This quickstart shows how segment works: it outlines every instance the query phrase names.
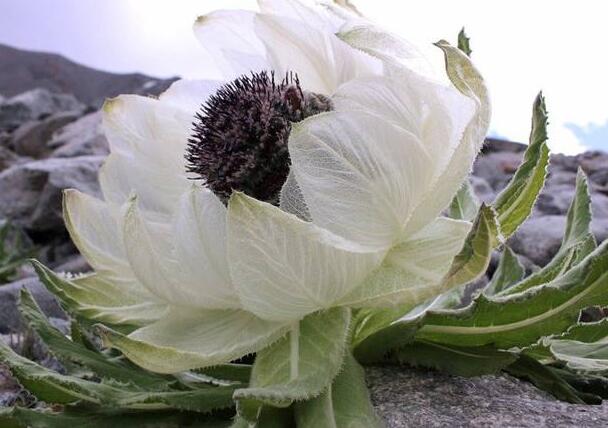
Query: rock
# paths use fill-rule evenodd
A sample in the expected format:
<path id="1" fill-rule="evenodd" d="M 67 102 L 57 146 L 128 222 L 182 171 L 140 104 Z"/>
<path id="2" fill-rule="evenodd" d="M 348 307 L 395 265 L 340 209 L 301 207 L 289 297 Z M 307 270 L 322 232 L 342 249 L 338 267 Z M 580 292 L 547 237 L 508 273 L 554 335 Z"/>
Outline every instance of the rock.
<path id="1" fill-rule="evenodd" d="M 555 215 L 549 215 L 540 217 L 534 217 L 527 220 L 510 239 L 509 243 L 512 249 L 518 254 L 524 255 L 537 265 L 542 266 L 546 265 L 559 249 L 565 228 L 566 220 L 565 216 Z"/>
<path id="2" fill-rule="evenodd" d="M 491 153 L 498 152 L 523 153 L 526 149 L 528 145 L 520 143 L 497 138 L 486 138 L 485 142 L 482 148 L 482 153 L 486 154 Z"/>
<path id="3" fill-rule="evenodd" d="M 83 156 L 72 158 L 54 158 L 28 162 L 23 164 L 16 165 L 0 173 L 0 218 L 8 218 L 17 224 L 30 230 L 39 231 L 47 231 L 55 229 L 63 229 L 62 212 L 61 208 L 62 190 L 68 188 L 74 188 L 93 195 L 99 195 L 99 186 L 97 178 L 97 172 L 104 158 L 103 156 Z"/>
<path id="4" fill-rule="evenodd" d="M 608 237 L 608 221 L 607 217 L 602 219 L 594 219 L 592 222 L 592 231 L 595 236 L 598 243 L 605 241 Z"/>
<path id="5" fill-rule="evenodd" d="M 53 268 L 55 272 L 64 273 L 70 273 L 74 274 L 85 273 L 93 270 L 83 256 L 79 255 L 74 255 L 72 256 Z"/>
<path id="6" fill-rule="evenodd" d="M 57 132 L 49 143 L 49 147 L 54 150 L 51 157 L 69 157 L 93 155 L 105 155 L 109 154 L 109 146 L 107 140 L 103 134 L 101 127 L 101 112 L 95 112 L 85 116 L 74 122 L 66 126 Z"/>
<path id="7" fill-rule="evenodd" d="M 27 122 L 14 131 L 11 144 L 16 154 L 23 156 L 27 156 L 39 159 L 45 157 L 51 152 L 48 143 L 55 131 L 74 121 L 80 116 L 80 112 L 62 112 L 51 115 L 42 120 Z"/>
<path id="8" fill-rule="evenodd" d="M 608 153 L 603 152 L 599 151 L 590 151 L 577 155 L 576 158 L 581 168 L 589 175 L 601 171 L 605 171 L 608 167 Z"/>
<path id="9" fill-rule="evenodd" d="M 31 292 L 34 298 L 42 310 L 47 316 L 62 319 L 68 319 L 60 307 L 55 298 L 44 286 L 37 278 L 33 277 L 0 286 L 0 334 L 6 334 L 19 332 L 22 328 L 22 321 L 17 306 L 20 291 L 24 286 Z"/>
<path id="10" fill-rule="evenodd" d="M 530 384 L 506 375 L 490 375 L 473 378 L 465 378 L 447 375 L 443 373 L 405 367 L 392 367 L 371 367 L 366 369 L 367 379 L 375 409 L 388 428 L 425 427 L 587 427 L 605 427 L 608 414 L 608 403 L 599 406 L 575 405 L 559 401 Z"/>
<path id="11" fill-rule="evenodd" d="M 556 170 L 560 170 L 575 173 L 577 172 L 579 164 L 577 158 L 573 156 L 569 156 L 562 154 L 555 154 L 550 156 L 550 161 L 551 169 Z"/>
<path id="12" fill-rule="evenodd" d="M 490 203 L 495 199 L 495 195 L 491 187 L 485 179 L 473 175 L 469 177 L 470 183 L 477 197 L 481 202 Z"/>
<path id="13" fill-rule="evenodd" d="M 12 130 L 16 128 L 27 121 L 40 119 L 52 114 L 66 111 L 81 112 L 85 111 L 85 106 L 78 101 L 73 95 L 52 93 L 45 89 L 37 88 L 28 91 L 13 97 L 0 104 L 0 130 Z"/>
<path id="14" fill-rule="evenodd" d="M 18 156 L 4 145 L 0 144 L 0 172 L 8 168 L 12 165 L 17 162 Z"/>
<path id="15" fill-rule="evenodd" d="M 523 158 L 523 153 L 507 152 L 493 152 L 478 158 L 474 165 L 473 174 L 478 177 L 485 179 L 495 192 L 502 190 L 508 182 L 521 163 Z"/>
<path id="16" fill-rule="evenodd" d="M 550 185 L 546 187 L 539 196 L 535 208 L 536 213 L 542 215 L 565 215 L 575 195 L 575 189 L 572 185 L 562 184 L 560 185 Z M 591 196 L 593 218 L 608 218 L 608 196 L 604 195 L 600 193 L 594 192 Z"/>

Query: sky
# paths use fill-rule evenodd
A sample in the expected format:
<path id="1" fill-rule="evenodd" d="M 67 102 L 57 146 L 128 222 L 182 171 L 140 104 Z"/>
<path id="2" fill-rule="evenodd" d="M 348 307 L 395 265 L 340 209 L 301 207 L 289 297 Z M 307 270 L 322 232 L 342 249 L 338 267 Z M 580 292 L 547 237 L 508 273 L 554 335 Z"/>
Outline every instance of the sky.
<path id="1" fill-rule="evenodd" d="M 377 23 L 419 45 L 439 65 L 442 54 L 431 44 L 441 38 L 454 42 L 458 32 L 463 25 L 471 38 L 474 62 L 484 75 L 491 92 L 493 108 L 491 134 L 522 142 L 528 140 L 532 102 L 540 89 L 545 94 L 550 117 L 550 146 L 554 152 L 575 153 L 590 149 L 608 150 L 608 57 L 605 53 L 608 30 L 605 19 L 608 14 L 608 2 L 597 0 L 564 1 L 560 0 L 515 0 L 503 1 L 465 0 L 353 0 L 362 13 Z M 159 77 L 180 76 L 192 78 L 210 77 L 216 72 L 209 69 L 209 59 L 192 34 L 192 24 L 197 16 L 218 9 L 256 7 L 253 0 L 0 0 L 0 42 L 22 48 L 60 53 L 73 60 L 99 69 L 116 72 L 141 72 Z"/>

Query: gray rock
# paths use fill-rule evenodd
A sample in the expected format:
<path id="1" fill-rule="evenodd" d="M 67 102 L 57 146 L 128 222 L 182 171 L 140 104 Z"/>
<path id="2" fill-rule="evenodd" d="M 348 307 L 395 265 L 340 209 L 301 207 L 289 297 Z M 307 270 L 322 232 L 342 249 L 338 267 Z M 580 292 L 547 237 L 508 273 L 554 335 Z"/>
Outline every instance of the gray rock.
<path id="1" fill-rule="evenodd" d="M 67 111 L 83 112 L 85 108 L 73 95 L 52 93 L 45 89 L 36 88 L 15 96 L 5 101 L 0 104 L 0 130 L 11 130 L 16 128 L 27 121 L 40 119 L 51 114 Z"/>
<path id="2" fill-rule="evenodd" d="M 13 132 L 11 144 L 16 154 L 23 156 L 27 156 L 39 159 L 45 157 L 50 153 L 50 149 L 47 144 L 53 135 L 57 130 L 74 121 L 80 116 L 80 112 L 61 112 L 49 116 L 42 120 L 26 122 Z"/>
<path id="3" fill-rule="evenodd" d="M 0 144 L 0 172 L 8 168 L 12 165 L 17 162 L 18 156 L 4 145 Z"/>
<path id="4" fill-rule="evenodd" d="M 377 412 L 389 428 L 424 427 L 595 427 L 605 427 L 608 416 L 608 403 L 600 406 L 574 405 L 558 401 L 530 384 L 506 375 L 471 378 L 462 378 L 437 372 L 403 367 L 371 367 L 366 369 L 367 379 L 371 393 L 371 397 Z"/>
<path id="5" fill-rule="evenodd" d="M 93 270 L 83 256 L 79 255 L 74 255 L 64 261 L 60 264 L 54 267 L 54 272 L 74 273 L 72 274 L 85 273 Z"/>
<path id="6" fill-rule="evenodd" d="M 37 278 L 33 277 L 0 286 L 0 334 L 6 334 L 18 332 L 22 329 L 23 323 L 17 307 L 20 291 L 24 286 L 31 292 L 34 298 L 42 310 L 47 316 L 56 318 L 65 319 L 67 318 L 54 297 Z"/>
<path id="7" fill-rule="evenodd" d="M 602 219 L 594 219 L 592 222 L 592 231 L 596 238 L 599 244 L 604 241 L 608 238 L 608 221 L 607 217 Z"/>
<path id="8" fill-rule="evenodd" d="M 105 155 L 109 154 L 109 146 L 107 140 L 103 134 L 101 127 L 101 112 L 95 112 L 85 116 L 74 122 L 66 126 L 57 132 L 49 143 L 49 147 L 54 150 L 51 157 L 71 157 L 93 155 Z"/>
<path id="9" fill-rule="evenodd" d="M 486 180 L 489 185 L 497 192 L 503 189 L 508 182 L 521 163 L 523 157 L 523 153 L 509 152 L 494 152 L 481 156 L 476 160 L 473 171 L 473 174 Z"/>
<path id="10" fill-rule="evenodd" d="M 514 142 L 498 138 L 486 138 L 484 145 L 482 149 L 482 153 L 505 152 L 519 153 L 523 153 L 526 149 L 527 145 L 522 143 Z"/>
<path id="11" fill-rule="evenodd" d="M 565 215 L 575 195 L 575 189 L 572 185 L 563 184 L 559 185 L 548 185 L 539 196 L 535 209 L 536 213 L 542 215 Z M 592 210 L 594 218 L 608 218 L 608 196 L 593 191 L 591 198 L 592 206 Z"/>
<path id="12" fill-rule="evenodd" d="M 7 218 L 19 225 L 31 230 L 40 231 L 47 231 L 55 229 L 63 229 L 61 210 L 62 190 L 68 188 L 74 188 L 89 194 L 97 195 L 99 191 L 97 172 L 104 158 L 103 156 L 83 156 L 72 158 L 56 158 L 33 161 L 22 164 L 16 165 L 0 173 L 0 218 Z"/>
<path id="13" fill-rule="evenodd" d="M 492 188 L 485 179 L 475 176 L 470 176 L 469 180 L 474 191 L 479 200 L 486 203 L 491 203 L 495 198 L 495 194 Z"/>
<path id="14" fill-rule="evenodd" d="M 579 166 L 579 162 L 575 156 L 570 156 L 562 154 L 555 154 L 550 156 L 550 161 L 551 169 L 565 171 L 575 173 L 577 172 Z"/>
<path id="15" fill-rule="evenodd" d="M 566 220 L 564 216 L 554 215 L 548 215 L 546 216 L 529 218 L 510 239 L 509 243 L 512 249 L 517 253 L 525 256 L 530 259 L 534 263 L 540 266 L 546 265 L 559 249 L 565 228 Z"/>

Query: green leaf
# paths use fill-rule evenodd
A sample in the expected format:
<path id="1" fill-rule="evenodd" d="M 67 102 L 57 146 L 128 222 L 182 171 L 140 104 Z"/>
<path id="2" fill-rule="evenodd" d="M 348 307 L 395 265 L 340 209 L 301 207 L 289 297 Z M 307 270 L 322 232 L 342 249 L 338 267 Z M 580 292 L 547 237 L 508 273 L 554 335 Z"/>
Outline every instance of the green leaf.
<path id="1" fill-rule="evenodd" d="M 215 409 L 232 407 L 232 395 L 235 388 L 231 386 L 219 387 L 208 387 L 187 391 L 165 391 L 161 392 L 135 391 L 90 381 L 71 376 L 62 375 L 45 368 L 17 354 L 4 343 L 0 341 L 0 360 L 8 366 L 12 373 L 24 387 L 41 400 L 51 403 L 62 404 L 71 404 L 84 403 L 105 408 L 122 409 L 147 409 L 151 410 L 176 409 L 206 413 Z"/>
<path id="2" fill-rule="evenodd" d="M 469 181 L 467 179 L 463 184 L 452 201 L 448 211 L 449 218 L 471 221 L 476 217 L 480 207 L 480 203 L 475 194 Z"/>
<path id="3" fill-rule="evenodd" d="M 448 273 L 444 279 L 443 290 L 449 290 L 455 287 L 469 283 L 485 273 L 491 259 L 491 254 L 493 250 L 498 244 L 499 231 L 494 210 L 490 207 L 482 204 L 472 229 L 467 238 L 463 248 L 460 253 L 456 256 Z"/>
<path id="4" fill-rule="evenodd" d="M 470 38 L 466 35 L 464 27 L 463 27 L 459 33 L 458 36 L 458 48 L 468 56 L 470 57 L 472 51 L 470 48 Z"/>
<path id="5" fill-rule="evenodd" d="M 122 325 L 139 326 L 148 324 L 156 319 L 164 312 L 165 306 L 158 303 L 138 301 L 119 287 L 93 274 L 70 280 L 57 275 L 38 261 L 33 259 L 31 262 L 37 274 L 47 289 L 57 297 L 68 312 L 78 317 L 103 322 L 110 325 Z"/>
<path id="6" fill-rule="evenodd" d="M 185 426 L 192 427 L 219 428 L 228 426 L 228 422 L 213 417 L 203 417 L 199 414 L 184 412 L 150 411 L 142 412 L 98 412 L 87 410 L 68 409 L 62 412 L 54 412 L 46 410 L 36 410 L 18 407 L 0 409 L 0 425 L 4 428 L 61 428 L 70 427 L 103 428 L 130 428 L 134 427 L 147 428 L 180 428 Z"/>
<path id="7" fill-rule="evenodd" d="M 172 383 L 176 383 L 173 379 L 148 372 L 127 362 L 115 359 L 111 360 L 104 354 L 90 350 L 81 345 L 70 340 L 50 324 L 34 300 L 29 291 L 24 288 L 21 292 L 19 308 L 22 315 L 27 321 L 31 328 L 36 332 L 57 358 L 77 363 L 85 366 L 102 378 L 108 378 L 144 389 L 166 389 Z"/>
<path id="8" fill-rule="evenodd" d="M 470 347 L 462 347 L 451 345 L 446 345 L 429 342 L 417 341 L 409 345 L 403 346 L 392 352 L 388 360 L 417 367 L 425 367 L 439 370 L 460 376 L 469 377 L 496 373 L 516 360 L 517 356 L 511 353 L 498 350 L 492 346 Z"/>
<path id="9" fill-rule="evenodd" d="M 326 391 L 318 397 L 302 402 L 296 403 L 295 408 L 296 419 L 298 428 L 334 428 L 338 427 L 365 428 L 382 427 L 383 425 L 375 413 L 366 384 L 364 371 L 351 354 L 347 352 L 343 369 Z"/>
<path id="10" fill-rule="evenodd" d="M 555 340 L 550 342 L 550 350 L 555 359 L 566 364 L 571 370 L 585 372 L 590 372 L 602 374 L 608 373 L 608 342 L 604 341 L 589 343 L 573 340 Z"/>
<path id="11" fill-rule="evenodd" d="M 521 265 L 517 256 L 508 246 L 505 245 L 501 259 L 497 268 L 493 275 L 491 280 L 484 289 L 484 293 L 489 296 L 495 295 L 507 289 L 522 280 L 525 275 L 525 268 Z"/>
<path id="12" fill-rule="evenodd" d="M 350 310 L 342 308 L 336 308 L 307 316 L 301 321 L 297 329 L 292 330 L 289 335 L 258 353 L 253 369 L 249 388 L 239 389 L 234 394 L 239 414 L 248 421 L 255 422 L 263 405 L 278 407 L 288 407 L 293 401 L 310 399 L 322 393 L 338 374 L 343 362 L 350 322 Z M 294 371 L 294 363 L 298 371 Z"/>
<path id="13" fill-rule="evenodd" d="M 562 276 L 547 284 L 530 289 L 525 292 L 503 297 L 488 297 L 481 293 L 470 306 L 460 310 L 428 312 L 425 317 L 424 324 L 417 333 L 417 338 L 435 342 L 463 346 L 479 346 L 492 343 L 503 350 L 515 346 L 525 346 L 535 342 L 541 337 L 562 332 L 576 322 L 580 310 L 590 305 L 602 305 L 608 303 L 608 242 L 605 242 L 582 262 Z"/>
<path id="14" fill-rule="evenodd" d="M 532 358 L 522 355 L 516 362 L 505 368 L 508 373 L 516 377 L 530 381 L 539 388 L 550 393 L 560 400 L 576 404 L 585 404 L 585 402 L 576 389 L 569 385 L 568 383 L 547 367 Z"/>
<path id="15" fill-rule="evenodd" d="M 578 391 L 582 393 L 595 395 L 600 399 L 608 399 L 608 380 L 606 377 L 592 374 L 576 373 L 570 371 L 562 368 L 546 366 L 552 371 L 567 382 Z"/>
<path id="16" fill-rule="evenodd" d="M 560 249 L 547 265 L 507 290 L 503 290 L 502 294 L 510 294 L 517 293 L 548 282 L 563 274 L 581 261 L 596 248 L 597 244 L 591 230 L 591 199 L 589 193 L 587 179 L 583 172 L 579 169 L 576 182 L 575 196 L 568 210 L 566 228 Z"/>
<path id="17" fill-rule="evenodd" d="M 497 213 L 501 231 L 505 239 L 509 238 L 530 215 L 537 198 L 544 186 L 549 160 L 549 150 L 547 144 L 547 114 L 543 94 L 539 93 L 534 103 L 533 110 L 532 127 L 529 145 L 526 150 L 523 161 L 506 187 L 497 197 L 494 204 Z"/>

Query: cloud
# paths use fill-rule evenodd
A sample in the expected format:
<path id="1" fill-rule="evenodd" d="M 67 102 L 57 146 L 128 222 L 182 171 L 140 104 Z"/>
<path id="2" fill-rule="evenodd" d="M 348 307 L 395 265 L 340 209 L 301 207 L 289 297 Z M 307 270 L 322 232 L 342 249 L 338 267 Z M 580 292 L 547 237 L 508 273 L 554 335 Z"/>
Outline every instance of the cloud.
<path id="1" fill-rule="evenodd" d="M 583 126 L 573 123 L 566 123 L 565 127 L 571 131 L 584 145 L 590 148 L 604 151 L 608 150 L 608 119 L 606 122 L 600 125 L 591 122 Z"/>

